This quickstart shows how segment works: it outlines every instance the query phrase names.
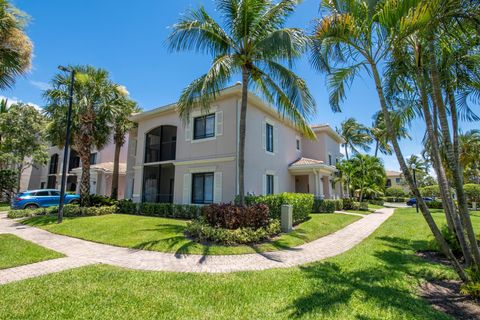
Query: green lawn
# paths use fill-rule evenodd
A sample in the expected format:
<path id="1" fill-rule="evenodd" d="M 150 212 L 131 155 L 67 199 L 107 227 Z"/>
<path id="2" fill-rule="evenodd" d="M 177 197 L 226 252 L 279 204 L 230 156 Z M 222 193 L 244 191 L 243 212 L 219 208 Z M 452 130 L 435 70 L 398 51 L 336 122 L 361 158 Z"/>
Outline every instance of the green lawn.
<path id="1" fill-rule="evenodd" d="M 0 269 L 4 269 L 33 263 L 51 259 L 63 257 L 63 255 L 54 251 L 44 248 L 11 234 L 0 234 Z"/>
<path id="2" fill-rule="evenodd" d="M 368 205 L 369 211 L 353 210 L 343 210 L 341 211 L 352 213 L 356 213 L 366 215 L 375 212 L 375 211 L 386 207 L 377 205 L 370 204 Z"/>
<path id="3" fill-rule="evenodd" d="M 10 204 L 6 203 L 0 203 L 0 212 L 5 211 L 11 210 L 10 209 Z"/>
<path id="4" fill-rule="evenodd" d="M 126 215 L 111 215 L 65 219 L 63 223 L 58 225 L 55 217 L 44 216 L 36 217 L 24 221 L 26 224 L 42 228 L 51 232 L 70 236 L 92 241 L 125 247 L 166 252 L 201 254 L 239 254 L 270 251 L 290 248 L 314 240 L 338 230 L 359 219 L 359 217 L 350 216 L 339 214 L 312 214 L 309 220 L 297 226 L 292 233 L 282 235 L 274 241 L 253 246 L 236 246 L 202 245 L 185 237 L 184 232 L 187 221 L 174 219 Z"/>
<path id="5" fill-rule="evenodd" d="M 91 266 L 1 286 L 0 318 L 11 319 L 67 318 L 72 319 L 98 318 L 135 319 L 288 319 L 292 318 L 311 319 L 430 319 L 441 320 L 450 318 L 434 310 L 422 299 L 416 296 L 418 285 L 426 279 L 443 278 L 455 278 L 454 272 L 445 266 L 431 263 L 417 257 L 414 251 L 428 248 L 430 238 L 428 229 L 421 215 L 410 209 L 400 209 L 365 241 L 342 255 L 325 261 L 292 268 L 227 274 L 189 274 L 133 271 L 109 266 Z M 474 225 L 479 226 L 480 218 L 475 217 Z M 442 219 L 440 212 L 434 214 L 438 220 Z"/>

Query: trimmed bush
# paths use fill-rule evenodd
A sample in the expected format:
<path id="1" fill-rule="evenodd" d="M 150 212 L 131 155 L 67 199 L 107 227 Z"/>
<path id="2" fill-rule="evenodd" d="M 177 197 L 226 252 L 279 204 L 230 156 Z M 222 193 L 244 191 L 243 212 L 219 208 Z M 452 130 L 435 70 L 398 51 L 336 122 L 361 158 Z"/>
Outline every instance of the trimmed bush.
<path id="1" fill-rule="evenodd" d="M 360 204 L 360 203 L 355 201 L 354 199 L 350 198 L 344 198 L 343 201 L 343 209 L 346 210 L 359 210 Z"/>
<path id="2" fill-rule="evenodd" d="M 315 199 L 314 202 L 313 209 L 312 207 L 312 212 L 317 213 L 333 213 L 336 209 L 337 205 L 335 200 L 323 199 Z"/>
<path id="3" fill-rule="evenodd" d="M 280 222 L 277 220 L 272 220 L 268 226 L 256 229 L 245 227 L 247 228 L 239 228 L 234 230 L 222 228 L 213 227 L 202 218 L 189 222 L 186 229 L 188 235 L 200 242 L 213 242 L 226 245 L 250 244 L 259 242 L 270 238 L 280 233 Z"/>
<path id="4" fill-rule="evenodd" d="M 407 194 L 403 189 L 403 188 L 397 186 L 393 186 L 393 187 L 386 188 L 385 192 L 385 196 L 390 197 L 398 198 L 402 198 L 407 196 Z"/>
<path id="5" fill-rule="evenodd" d="M 427 207 L 433 209 L 443 209 L 443 205 L 441 201 L 429 201 L 431 202 L 426 202 Z"/>
<path id="6" fill-rule="evenodd" d="M 359 209 L 357 210 L 364 211 L 369 211 L 368 204 L 368 202 L 360 202 L 359 205 Z"/>
<path id="7" fill-rule="evenodd" d="M 116 212 L 120 214 L 129 214 L 150 216 L 161 217 L 174 218 L 189 219 L 193 219 L 199 216 L 200 210 L 201 207 L 196 205 L 180 205 L 168 203 L 139 203 L 141 204 L 134 203 L 130 200 L 122 200 L 118 202 L 117 210 Z"/>
<path id="8" fill-rule="evenodd" d="M 56 214 L 58 213 L 58 207 L 54 206 L 52 207 L 45 208 L 29 209 L 9 210 L 8 214 L 7 212 L 7 217 L 13 219 L 19 218 L 30 217 L 41 215 L 45 215 Z"/>
<path id="9" fill-rule="evenodd" d="M 64 216 L 67 217 L 93 216 L 99 216 L 103 215 L 114 214 L 117 210 L 116 206 L 89 207 L 81 207 L 77 205 L 73 205 L 69 204 L 70 205 L 65 205 L 64 210 Z"/>
<path id="10" fill-rule="evenodd" d="M 339 211 L 343 210 L 343 200 L 341 199 L 337 199 L 333 201 L 335 201 L 335 210 Z"/>
<path id="11" fill-rule="evenodd" d="M 418 189 L 423 197 L 439 197 L 441 196 L 440 192 L 439 185 L 432 185 L 430 186 L 426 186 Z"/>
<path id="12" fill-rule="evenodd" d="M 87 207 L 95 207 L 112 206 L 117 204 L 117 201 L 109 197 L 104 196 L 95 194 L 90 194 L 86 200 Z"/>
<path id="13" fill-rule="evenodd" d="M 480 202 L 480 184 L 465 184 L 464 186 L 464 190 L 467 197 L 470 202 Z"/>
<path id="14" fill-rule="evenodd" d="M 202 217 L 211 227 L 229 229 L 250 228 L 255 229 L 268 227 L 269 223 L 269 208 L 264 204 L 256 204 L 243 207 L 231 204 L 211 204 L 213 205 L 206 206 L 202 208 Z"/>
<path id="15" fill-rule="evenodd" d="M 138 214 L 138 204 L 129 199 L 130 200 L 119 200 L 117 204 L 117 213 L 130 214 Z"/>
<path id="16" fill-rule="evenodd" d="M 281 206 L 285 204 L 293 206 L 293 223 L 296 224 L 306 220 L 311 212 L 314 201 L 314 194 L 290 193 L 281 193 L 281 194 L 258 196 L 246 196 L 245 199 L 246 205 L 259 204 L 264 204 L 268 206 L 269 210 L 269 215 L 271 219 L 280 219 L 281 213 Z M 236 201 L 238 204 L 238 196 Z"/>
<path id="17" fill-rule="evenodd" d="M 383 206 L 384 204 L 384 200 L 382 199 L 372 199 L 368 200 L 369 203 L 373 205 Z"/>
<path id="18" fill-rule="evenodd" d="M 397 203 L 407 202 L 410 199 L 408 198 L 401 197 L 401 198 L 392 197 L 386 197 L 382 199 L 386 202 Z"/>

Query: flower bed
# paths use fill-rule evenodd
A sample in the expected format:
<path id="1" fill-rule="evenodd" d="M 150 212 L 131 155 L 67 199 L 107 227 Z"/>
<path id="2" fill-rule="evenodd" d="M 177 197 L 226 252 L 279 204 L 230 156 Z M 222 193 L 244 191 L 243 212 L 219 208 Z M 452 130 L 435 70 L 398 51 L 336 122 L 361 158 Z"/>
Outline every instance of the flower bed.
<path id="1" fill-rule="evenodd" d="M 269 219 L 269 207 L 264 204 L 256 204 L 243 207 L 231 204 L 214 204 L 203 208 L 201 217 L 190 222 L 187 226 L 186 232 L 191 237 L 200 242 L 213 242 L 228 245 L 248 244 L 255 243 L 268 239 L 280 233 L 280 223 L 278 219 Z"/>

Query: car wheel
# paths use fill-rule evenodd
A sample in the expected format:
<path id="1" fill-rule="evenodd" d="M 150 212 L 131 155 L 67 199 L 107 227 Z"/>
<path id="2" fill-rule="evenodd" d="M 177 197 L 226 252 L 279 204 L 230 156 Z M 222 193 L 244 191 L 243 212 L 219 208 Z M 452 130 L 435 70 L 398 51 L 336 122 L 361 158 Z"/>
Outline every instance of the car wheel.
<path id="1" fill-rule="evenodd" d="M 28 204 L 23 208 L 33 210 L 38 208 L 38 205 L 34 204 Z"/>

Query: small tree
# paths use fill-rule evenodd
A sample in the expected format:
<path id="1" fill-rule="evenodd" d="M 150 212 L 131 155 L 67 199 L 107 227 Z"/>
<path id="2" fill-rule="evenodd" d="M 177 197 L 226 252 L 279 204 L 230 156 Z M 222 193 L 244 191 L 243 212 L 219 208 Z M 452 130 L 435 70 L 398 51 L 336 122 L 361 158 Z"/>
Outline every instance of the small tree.
<path id="1" fill-rule="evenodd" d="M 0 151 L 0 163 L 5 167 L 14 168 L 17 174 L 16 191 L 18 192 L 20 188 L 20 182 L 21 176 L 24 170 L 34 165 L 43 165 L 47 163 L 47 156 L 46 147 L 44 139 L 44 130 L 46 125 L 45 118 L 35 107 L 22 103 L 11 105 L 7 112 L 0 114 L 0 134 L 1 138 Z"/>
<path id="2" fill-rule="evenodd" d="M 5 200 L 9 201 L 16 187 L 16 179 L 17 175 L 16 171 L 9 169 L 0 169 L 0 201 L 4 201 Z"/>
<path id="3" fill-rule="evenodd" d="M 385 190 L 385 195 L 389 197 L 402 198 L 407 196 L 407 194 L 403 189 L 403 188 L 396 186 L 392 186 L 394 187 L 390 187 Z"/>
<path id="4" fill-rule="evenodd" d="M 480 184 L 465 184 L 464 187 L 465 192 L 468 199 L 468 200 L 472 202 L 473 210 L 477 210 L 476 204 L 478 203 L 476 202 L 480 202 Z"/>

